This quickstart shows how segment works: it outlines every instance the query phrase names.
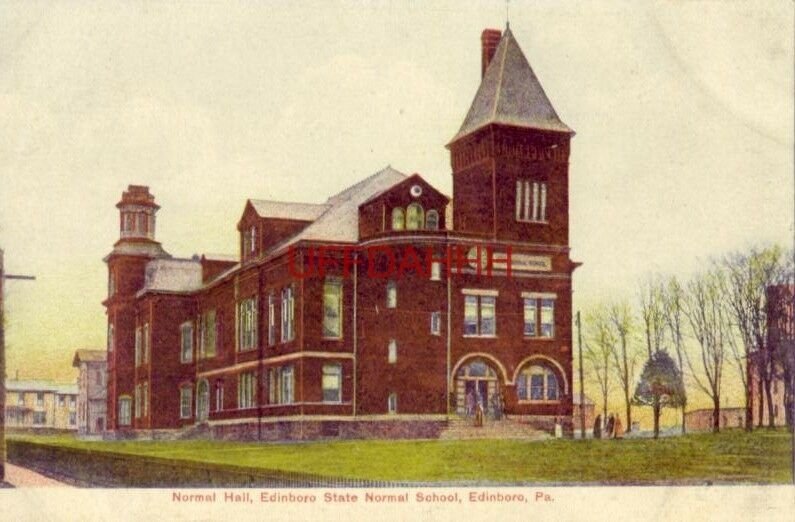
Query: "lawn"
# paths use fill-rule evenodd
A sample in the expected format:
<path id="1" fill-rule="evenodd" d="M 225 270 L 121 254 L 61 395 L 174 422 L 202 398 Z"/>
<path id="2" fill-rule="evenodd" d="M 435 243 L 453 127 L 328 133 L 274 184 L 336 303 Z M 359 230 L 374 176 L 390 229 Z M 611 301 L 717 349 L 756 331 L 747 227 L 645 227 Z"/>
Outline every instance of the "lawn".
<path id="1" fill-rule="evenodd" d="M 706 482 L 791 483 L 791 435 L 785 430 L 759 430 L 749 434 L 739 430 L 729 430 L 718 434 L 704 433 L 656 440 L 636 439 L 596 441 L 562 440 L 531 442 L 512 440 L 413 441 L 349 441 L 267 444 L 208 441 L 83 441 L 67 436 L 16 436 L 24 440 L 89 449 L 232 465 L 314 473 L 329 476 L 378 480 L 432 482 L 579 483 L 647 483 L 662 482 L 701 483 Z"/>

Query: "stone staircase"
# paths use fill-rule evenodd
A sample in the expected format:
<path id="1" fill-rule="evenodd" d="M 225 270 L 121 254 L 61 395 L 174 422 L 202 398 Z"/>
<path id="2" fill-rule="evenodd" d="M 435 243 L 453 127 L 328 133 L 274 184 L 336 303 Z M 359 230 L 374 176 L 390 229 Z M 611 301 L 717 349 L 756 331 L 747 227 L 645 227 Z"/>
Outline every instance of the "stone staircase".
<path id="1" fill-rule="evenodd" d="M 552 435 L 547 432 L 531 426 L 526 423 L 510 419 L 496 420 L 485 418 L 481 427 L 475 426 L 474 419 L 455 416 L 448 419 L 448 425 L 441 433 L 439 439 L 444 440 L 479 439 L 505 439 L 542 440 L 551 439 Z"/>

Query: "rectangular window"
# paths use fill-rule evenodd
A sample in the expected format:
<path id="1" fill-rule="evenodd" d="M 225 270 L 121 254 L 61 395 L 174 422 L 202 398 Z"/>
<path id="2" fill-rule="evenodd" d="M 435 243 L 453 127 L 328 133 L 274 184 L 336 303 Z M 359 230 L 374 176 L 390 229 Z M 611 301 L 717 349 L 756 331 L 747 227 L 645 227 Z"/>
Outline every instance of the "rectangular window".
<path id="1" fill-rule="evenodd" d="M 396 363 L 397 359 L 397 344 L 395 339 L 390 339 L 388 346 L 388 363 L 392 364 Z"/>
<path id="2" fill-rule="evenodd" d="M 76 407 L 76 402 L 77 400 L 75 396 L 71 396 L 69 401 L 69 405 L 70 409 L 75 409 Z"/>
<path id="3" fill-rule="evenodd" d="M 119 425 L 124 426 L 129 426 L 131 423 L 131 398 L 124 396 L 126 397 L 120 397 L 118 403 L 118 421 Z"/>
<path id="4" fill-rule="evenodd" d="M 441 263 L 437 261 L 433 261 L 431 264 L 431 277 L 430 275 L 431 280 L 436 281 L 441 280 Z"/>
<path id="5" fill-rule="evenodd" d="M 243 351 L 255 349 L 257 345 L 257 325 L 256 298 L 252 297 L 241 301 L 238 305 L 238 351 Z"/>
<path id="6" fill-rule="evenodd" d="M 216 404 L 216 411 L 223 411 L 224 395 L 224 391 L 223 382 L 219 381 L 216 384 L 215 394 Z"/>
<path id="7" fill-rule="evenodd" d="M 496 297 L 489 295 L 465 295 L 464 326 L 464 335 L 473 336 L 496 336 Z"/>
<path id="8" fill-rule="evenodd" d="M 184 386 L 180 388 L 180 419 L 189 419 L 192 415 L 192 387 L 188 386 Z"/>
<path id="9" fill-rule="evenodd" d="M 145 365 L 149 362 L 150 356 L 150 334 L 149 323 L 144 323 L 142 333 L 142 361 Z"/>
<path id="10" fill-rule="evenodd" d="M 238 408 L 243 409 L 248 408 L 252 408 L 256 406 L 256 380 L 254 372 L 247 372 L 239 375 L 238 386 Z"/>
<path id="11" fill-rule="evenodd" d="M 62 395 L 58 397 L 58 403 L 59 407 L 65 407 L 66 405 L 66 397 Z"/>
<path id="12" fill-rule="evenodd" d="M 386 293 L 386 308 L 396 308 L 397 304 L 397 292 L 396 283 L 391 280 L 387 282 Z"/>
<path id="13" fill-rule="evenodd" d="M 109 324 L 108 326 L 107 339 L 107 346 L 108 352 L 112 352 L 114 348 L 114 328 L 113 324 Z"/>
<path id="14" fill-rule="evenodd" d="M 148 382 L 144 382 L 142 385 L 142 413 L 144 417 L 148 416 L 149 404 L 149 391 Z"/>
<path id="15" fill-rule="evenodd" d="M 292 287 L 289 287 L 282 290 L 281 311 L 281 342 L 287 342 L 293 340 L 294 336 L 294 295 Z"/>
<path id="16" fill-rule="evenodd" d="M 275 299 L 273 294 L 269 294 L 268 299 L 268 344 L 272 346 L 275 344 L 275 336 L 276 332 L 275 325 Z"/>
<path id="17" fill-rule="evenodd" d="M 135 367 L 140 366 L 142 359 L 141 353 L 142 345 L 142 334 L 141 327 L 135 327 L 134 347 L 134 351 Z"/>
<path id="18" fill-rule="evenodd" d="M 24 393 L 19 393 L 18 396 L 17 400 L 17 404 L 20 406 L 24 406 Z"/>
<path id="19" fill-rule="evenodd" d="M 337 339 L 342 337 L 342 281 L 338 280 L 325 280 L 323 290 L 323 337 Z"/>
<path id="20" fill-rule="evenodd" d="M 282 404 L 291 404 L 294 399 L 294 372 L 292 366 L 271 368 L 269 371 L 269 403 L 277 405 Z"/>
<path id="21" fill-rule="evenodd" d="M 36 405 L 40 407 L 44 405 L 44 393 L 42 392 L 38 392 L 37 394 Z"/>
<path id="22" fill-rule="evenodd" d="M 203 313 L 200 322 L 200 334 L 199 357 L 202 358 L 210 358 L 216 356 L 216 341 L 217 337 L 216 318 L 216 310 L 210 310 Z"/>
<path id="23" fill-rule="evenodd" d="M 134 390 L 134 415 L 136 419 L 140 418 L 141 414 L 142 401 L 141 394 L 141 388 L 140 384 L 136 384 Z"/>
<path id="24" fill-rule="evenodd" d="M 547 188 L 545 183 L 535 182 L 531 182 L 527 180 L 517 180 L 516 185 L 515 216 L 517 221 L 534 222 L 546 222 L 546 210 Z"/>
<path id="25" fill-rule="evenodd" d="M 70 412 L 69 415 L 69 424 L 71 425 L 75 425 L 76 423 L 77 418 L 76 416 L 76 412 Z"/>
<path id="26" fill-rule="evenodd" d="M 388 397 L 388 413 L 393 414 L 397 413 L 397 394 L 393 393 L 390 393 Z"/>
<path id="27" fill-rule="evenodd" d="M 441 335 L 441 312 L 437 311 L 431 313 L 431 325 L 430 330 L 432 335 Z"/>
<path id="28" fill-rule="evenodd" d="M 181 324 L 181 344 L 180 359 L 182 363 L 188 363 L 192 361 L 193 357 L 193 324 L 189 322 Z"/>
<path id="29" fill-rule="evenodd" d="M 523 300 L 524 304 L 524 335 L 530 337 L 535 337 L 537 334 L 537 299 L 533 298 L 526 298 Z"/>
<path id="30" fill-rule="evenodd" d="M 37 425 L 42 425 L 46 424 L 46 412 L 34 412 L 33 415 L 33 423 Z"/>
<path id="31" fill-rule="evenodd" d="M 323 366 L 322 372 L 322 380 L 323 402 L 341 402 L 342 371 L 340 364 L 329 364 Z"/>
<path id="32" fill-rule="evenodd" d="M 541 299 L 541 317 L 540 321 L 541 331 L 541 337 L 548 338 L 552 338 L 554 335 L 554 300 L 550 299 Z"/>
<path id="33" fill-rule="evenodd" d="M 530 396 L 531 400 L 544 400 L 544 374 L 532 374 L 530 380 Z"/>
<path id="34" fill-rule="evenodd" d="M 103 385 L 103 376 L 101 371 L 96 371 L 95 374 L 95 383 L 98 387 Z"/>

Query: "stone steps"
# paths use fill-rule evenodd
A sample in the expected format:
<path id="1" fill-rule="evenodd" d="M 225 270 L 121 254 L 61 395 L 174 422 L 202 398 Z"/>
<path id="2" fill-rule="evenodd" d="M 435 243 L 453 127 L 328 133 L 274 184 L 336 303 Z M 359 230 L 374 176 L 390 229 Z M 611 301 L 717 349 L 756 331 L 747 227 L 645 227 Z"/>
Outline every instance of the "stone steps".
<path id="1" fill-rule="evenodd" d="M 483 426 L 478 427 L 474 425 L 474 419 L 451 419 L 440 435 L 440 440 L 481 439 L 508 439 L 541 440 L 552 438 L 550 434 L 526 424 L 511 420 L 496 420 L 484 419 Z"/>

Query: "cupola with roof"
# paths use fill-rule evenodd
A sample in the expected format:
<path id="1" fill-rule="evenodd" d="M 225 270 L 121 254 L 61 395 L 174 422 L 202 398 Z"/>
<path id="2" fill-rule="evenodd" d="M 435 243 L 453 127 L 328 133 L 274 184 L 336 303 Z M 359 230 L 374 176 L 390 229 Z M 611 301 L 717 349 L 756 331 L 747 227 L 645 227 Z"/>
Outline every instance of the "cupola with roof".
<path id="1" fill-rule="evenodd" d="M 481 35 L 482 79 L 473 101 L 460 128 L 449 144 L 453 174 L 453 222 L 456 230 L 485 236 L 492 239 L 531 241 L 535 243 L 564 245 L 568 243 L 568 170 L 569 142 L 574 133 L 559 117 L 510 29 L 506 27 L 505 32 L 487 28 Z"/>

